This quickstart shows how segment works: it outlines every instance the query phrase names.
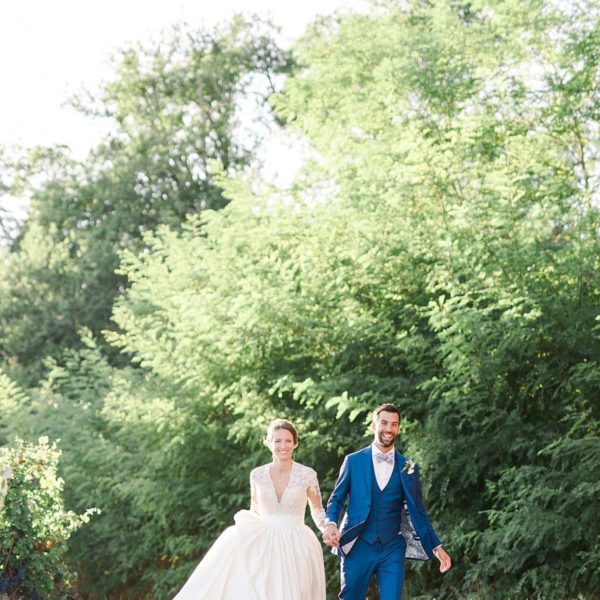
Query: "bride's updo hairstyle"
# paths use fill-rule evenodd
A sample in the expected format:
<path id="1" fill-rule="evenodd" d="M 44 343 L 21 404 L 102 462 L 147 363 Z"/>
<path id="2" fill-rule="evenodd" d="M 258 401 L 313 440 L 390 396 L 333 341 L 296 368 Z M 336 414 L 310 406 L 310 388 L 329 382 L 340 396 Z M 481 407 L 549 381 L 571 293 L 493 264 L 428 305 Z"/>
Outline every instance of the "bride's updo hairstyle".
<path id="1" fill-rule="evenodd" d="M 268 446 L 268 442 L 272 440 L 274 435 L 275 431 L 282 429 L 286 430 L 291 433 L 296 446 L 298 443 L 298 436 L 297 431 L 294 425 L 289 421 L 285 419 L 275 419 L 269 424 L 266 435 L 263 441 Z"/>

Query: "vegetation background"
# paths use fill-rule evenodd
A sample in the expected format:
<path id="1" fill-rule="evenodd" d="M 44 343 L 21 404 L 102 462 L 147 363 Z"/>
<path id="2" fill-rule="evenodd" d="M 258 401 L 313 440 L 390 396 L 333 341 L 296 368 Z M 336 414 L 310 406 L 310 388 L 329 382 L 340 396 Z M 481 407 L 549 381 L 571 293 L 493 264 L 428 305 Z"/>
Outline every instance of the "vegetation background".
<path id="1" fill-rule="evenodd" d="M 113 79 L 97 93 L 74 101 L 85 114 L 112 118 L 114 131 L 81 162 L 59 147 L 1 151 L 0 193 L 29 199 L 28 218 L 17 224 L 3 211 L 0 271 L 0 428 L 3 509 L 0 516 L 2 592 L 51 598 L 170 599 L 237 509 L 248 507 L 248 473 L 269 458 L 260 440 L 269 419 L 282 415 L 295 421 L 302 436 L 296 459 L 317 469 L 325 497 L 334 483 L 343 454 L 367 444 L 369 412 L 378 403 L 393 400 L 403 412 L 401 451 L 420 463 L 431 517 L 455 564 L 442 578 L 433 564 L 410 564 L 405 599 L 600 599 L 600 343 L 599 146 L 600 6 L 592 0 L 573 2 L 497 0 L 379 0 L 368 15 L 337 15 L 317 21 L 290 52 L 277 47 L 270 24 L 238 18 L 211 32 L 179 26 L 157 45 L 129 47 L 121 51 Z M 284 188 L 262 182 L 252 162 L 261 139 L 241 131 L 241 114 L 251 108 L 256 119 L 291 132 L 310 145 L 313 157 L 291 186 Z M 63 526 L 28 529 L 25 506 Z M 336 562 L 326 555 L 330 596 L 337 594 Z M 77 588 L 65 589 L 71 570 L 78 573 Z"/>

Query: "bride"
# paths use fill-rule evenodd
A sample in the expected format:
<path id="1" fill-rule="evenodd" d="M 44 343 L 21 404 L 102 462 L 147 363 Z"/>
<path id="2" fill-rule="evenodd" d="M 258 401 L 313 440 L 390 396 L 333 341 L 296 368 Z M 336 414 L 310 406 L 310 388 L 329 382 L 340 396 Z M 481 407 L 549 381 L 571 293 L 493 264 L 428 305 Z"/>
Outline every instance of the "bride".
<path id="1" fill-rule="evenodd" d="M 323 509 L 316 471 L 291 460 L 293 451 L 298 445 L 297 431 L 291 422 L 277 418 L 270 424 L 264 441 L 272 453 L 272 462 L 254 469 L 250 474 L 251 496 L 251 510 L 240 510 L 234 517 L 235 524 L 221 534 L 173 600 L 325 600 L 325 579 L 321 544 L 313 532 L 303 521 L 308 500 L 315 525 L 323 532 L 330 524 Z"/>

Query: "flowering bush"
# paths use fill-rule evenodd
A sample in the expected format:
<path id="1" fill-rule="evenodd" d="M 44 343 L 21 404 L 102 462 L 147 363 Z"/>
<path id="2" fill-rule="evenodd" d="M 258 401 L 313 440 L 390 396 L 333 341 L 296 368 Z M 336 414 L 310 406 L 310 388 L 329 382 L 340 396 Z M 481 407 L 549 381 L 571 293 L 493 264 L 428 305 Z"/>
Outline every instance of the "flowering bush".
<path id="1" fill-rule="evenodd" d="M 65 564 L 65 556 L 67 541 L 72 533 L 90 518 L 97 509 L 89 509 L 81 515 L 65 510 L 62 498 L 63 480 L 57 476 L 57 466 L 60 453 L 55 443 L 50 444 L 47 438 L 41 437 L 36 445 L 17 439 L 13 447 L 0 447 L 0 598 L 57 599 L 67 598 L 72 576 Z"/>

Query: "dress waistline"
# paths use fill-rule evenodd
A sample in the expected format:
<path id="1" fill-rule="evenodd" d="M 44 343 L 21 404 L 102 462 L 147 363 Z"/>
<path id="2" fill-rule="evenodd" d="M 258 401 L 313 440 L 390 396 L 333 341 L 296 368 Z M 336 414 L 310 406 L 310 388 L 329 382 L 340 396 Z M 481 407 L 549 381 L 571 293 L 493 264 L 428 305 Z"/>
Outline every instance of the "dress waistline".
<path id="1" fill-rule="evenodd" d="M 270 514 L 261 514 L 260 517 L 261 520 L 269 524 L 294 525 L 298 526 L 300 525 L 304 525 L 304 520 L 301 516 L 291 515 L 281 514 L 281 515 L 269 513 Z"/>

